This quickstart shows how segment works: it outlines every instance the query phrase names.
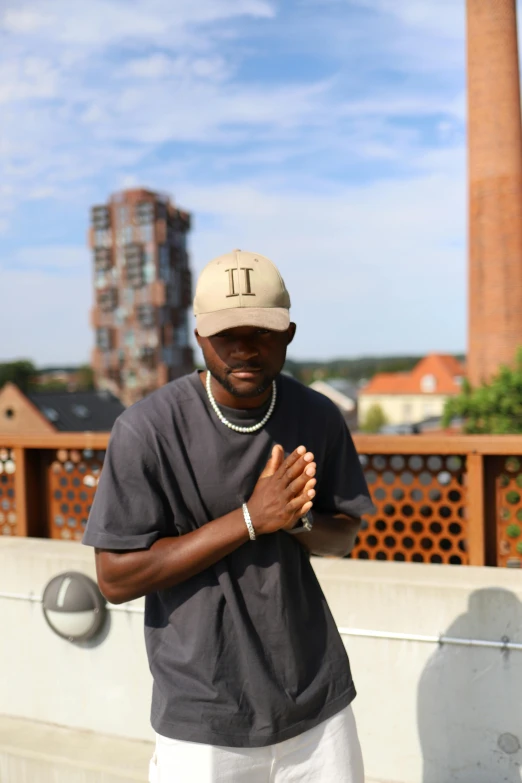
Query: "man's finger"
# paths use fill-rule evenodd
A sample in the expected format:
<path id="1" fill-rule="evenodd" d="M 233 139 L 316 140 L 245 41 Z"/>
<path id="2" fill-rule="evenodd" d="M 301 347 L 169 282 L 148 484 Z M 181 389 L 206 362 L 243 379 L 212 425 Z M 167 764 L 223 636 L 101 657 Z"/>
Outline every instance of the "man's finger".
<path id="1" fill-rule="evenodd" d="M 306 492 L 311 489 L 312 489 L 316 486 L 317 480 L 316 478 L 312 478 L 307 481 L 307 482 L 304 488 L 304 492 Z"/>
<path id="2" fill-rule="evenodd" d="M 287 470 L 298 462 L 307 452 L 305 446 L 299 446 L 283 461 L 278 470 L 278 476 L 281 477 L 285 474 Z"/>
<path id="3" fill-rule="evenodd" d="M 299 513 L 299 517 L 303 516 L 312 508 L 313 504 L 311 501 L 307 501 L 302 507 Z"/>
<path id="4" fill-rule="evenodd" d="M 294 498 L 298 496 L 306 490 L 304 489 L 312 489 L 315 485 L 317 479 L 308 477 L 303 471 L 298 477 L 291 482 L 287 488 L 288 495 L 290 498 Z"/>
<path id="5" fill-rule="evenodd" d="M 283 461 L 284 455 L 284 451 L 281 445 L 277 444 L 273 447 L 271 454 L 265 467 L 260 477 L 261 478 L 267 478 L 275 474 L 280 467 Z"/>
<path id="6" fill-rule="evenodd" d="M 296 498 L 290 501 L 287 505 L 287 510 L 294 514 L 299 510 L 299 516 L 301 516 L 313 506 L 313 502 L 308 495 L 308 493 L 303 493 Z M 305 508 L 307 509 L 305 511 L 301 510 Z M 313 489 L 308 491 L 314 491 Z"/>
<path id="7" fill-rule="evenodd" d="M 303 474 L 310 478 L 315 475 L 316 467 L 314 460 L 314 455 L 310 452 L 305 452 L 300 459 L 295 462 L 288 467 L 287 468 L 284 474 L 284 482 L 288 485 Z M 284 463 L 281 469 L 282 471 L 284 467 Z"/>

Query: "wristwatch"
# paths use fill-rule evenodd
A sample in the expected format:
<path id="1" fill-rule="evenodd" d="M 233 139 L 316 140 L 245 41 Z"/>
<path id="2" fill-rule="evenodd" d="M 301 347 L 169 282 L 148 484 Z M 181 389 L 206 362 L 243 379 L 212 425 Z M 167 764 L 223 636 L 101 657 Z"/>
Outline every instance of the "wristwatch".
<path id="1" fill-rule="evenodd" d="M 299 533 L 310 532 L 313 526 L 313 515 L 311 511 L 309 511 L 301 517 L 298 524 L 293 528 L 286 531 L 291 534 L 295 534 Z"/>

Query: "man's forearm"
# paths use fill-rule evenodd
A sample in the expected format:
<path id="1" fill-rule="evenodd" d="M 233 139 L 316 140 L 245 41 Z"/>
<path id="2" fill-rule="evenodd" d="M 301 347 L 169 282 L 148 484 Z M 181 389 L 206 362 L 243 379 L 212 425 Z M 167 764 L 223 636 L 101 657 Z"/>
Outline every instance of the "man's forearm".
<path id="1" fill-rule="evenodd" d="M 352 550 L 362 521 L 343 514 L 335 514 L 313 510 L 314 523 L 311 531 L 294 534 L 295 538 L 312 554 L 334 557 L 346 557 Z"/>
<path id="2" fill-rule="evenodd" d="M 211 566 L 249 540 L 248 531 L 240 509 L 180 537 L 159 539 L 148 549 L 122 552 L 118 551 L 96 550 L 96 563 L 98 582 L 101 591 L 110 603 L 122 603 L 159 590 L 175 586 Z"/>
<path id="3" fill-rule="evenodd" d="M 282 447 L 276 446 L 248 501 L 252 522 L 248 528 L 242 509 L 238 509 L 181 536 L 160 538 L 147 549 L 124 551 L 97 549 L 95 553 L 98 584 L 103 595 L 112 603 L 122 603 L 161 590 L 173 587 L 200 573 L 228 555 L 250 540 L 252 523 L 256 535 L 272 534 L 278 530 L 293 526 L 298 518 L 312 506 L 315 465 L 312 454 L 300 446 L 282 462 Z"/>

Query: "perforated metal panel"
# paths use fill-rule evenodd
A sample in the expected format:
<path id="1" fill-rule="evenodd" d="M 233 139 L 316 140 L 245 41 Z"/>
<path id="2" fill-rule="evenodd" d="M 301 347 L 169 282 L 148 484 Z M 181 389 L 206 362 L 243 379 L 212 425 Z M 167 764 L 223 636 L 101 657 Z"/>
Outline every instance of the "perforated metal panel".
<path id="1" fill-rule="evenodd" d="M 360 458 L 373 499 L 378 510 L 376 514 L 365 519 L 352 554 L 353 558 L 453 564 L 469 564 L 466 542 L 467 534 L 467 522 L 465 518 L 466 493 L 465 482 L 465 458 L 460 456 L 372 455 L 361 454 Z"/>
<path id="2" fill-rule="evenodd" d="M 5 448 L 0 447 L 0 535 L 16 535 L 17 531 L 16 499 L 15 491 L 15 481 L 16 465 L 13 451 Z"/>
<path id="3" fill-rule="evenodd" d="M 105 451 L 79 450 L 68 450 L 60 449 L 53 454 L 54 458 L 48 469 L 48 483 L 50 494 L 50 533 L 52 538 L 75 540 L 81 540 L 87 521 L 105 455 Z"/>
<path id="4" fill-rule="evenodd" d="M 522 457 L 511 456 L 489 460 L 489 465 L 495 475 L 495 500 L 497 551 L 497 566 L 522 567 Z"/>

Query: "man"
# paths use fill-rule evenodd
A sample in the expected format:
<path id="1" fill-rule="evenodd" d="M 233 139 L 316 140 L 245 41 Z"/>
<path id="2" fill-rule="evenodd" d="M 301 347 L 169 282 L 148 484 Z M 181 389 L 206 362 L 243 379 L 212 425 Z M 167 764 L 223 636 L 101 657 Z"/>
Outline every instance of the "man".
<path id="1" fill-rule="evenodd" d="M 175 380 L 124 412 L 114 428 L 83 543 L 96 547 L 97 580 L 106 598 L 115 604 L 146 595 L 145 629 L 147 650 L 153 678 L 152 723 L 158 741 L 150 772 L 151 783 L 219 783 L 363 782 L 362 760 L 351 706 L 355 693 L 346 652 L 312 568 L 309 553 L 343 556 L 351 550 L 362 514 L 373 509 L 355 449 L 340 413 L 328 399 L 280 373 L 296 329 L 289 316 L 290 299 L 277 268 L 261 255 L 235 251 L 211 261 L 200 275 L 195 296 L 196 336 L 208 370 Z"/>

